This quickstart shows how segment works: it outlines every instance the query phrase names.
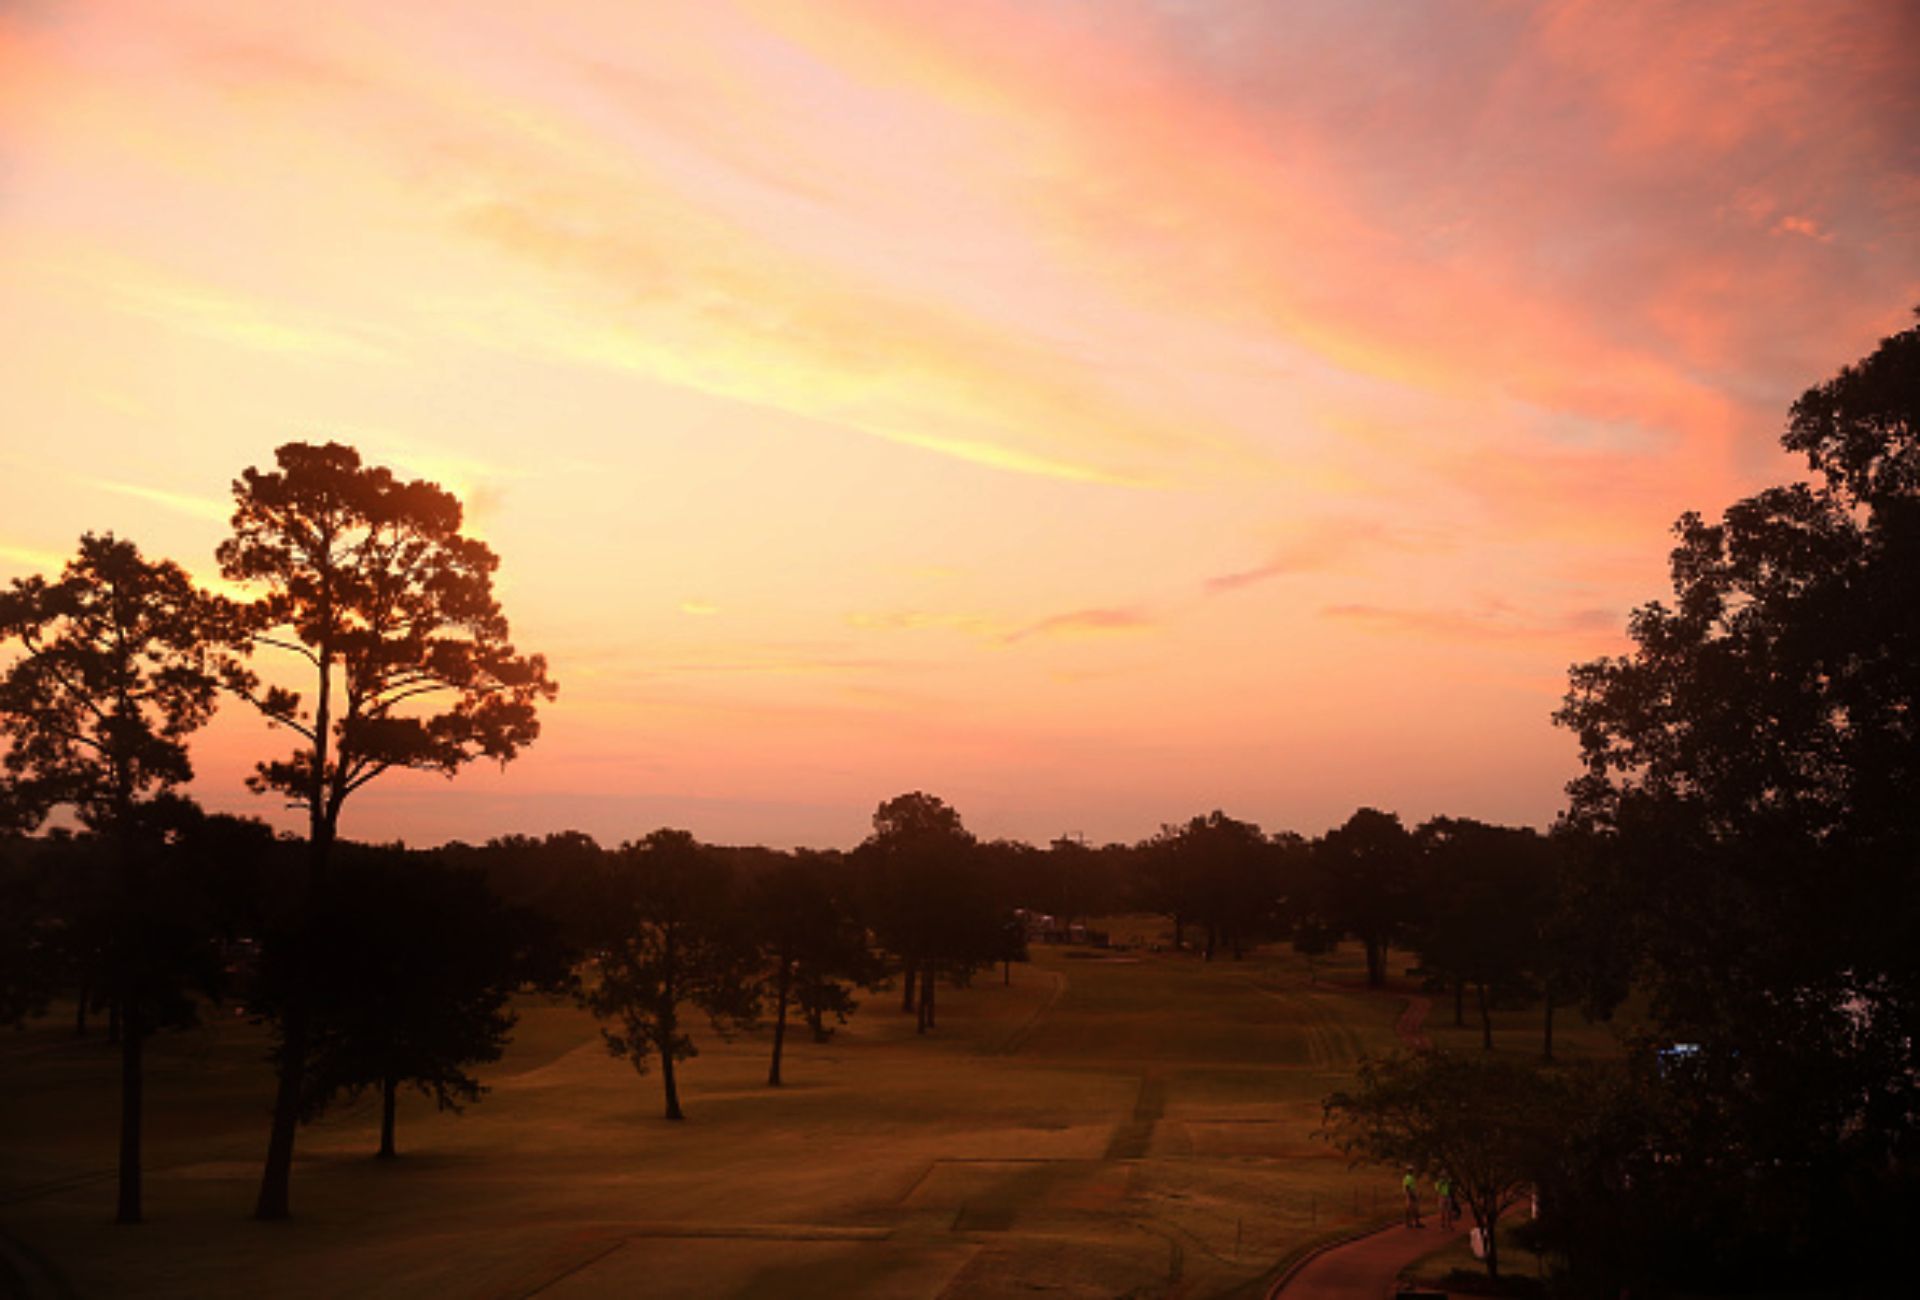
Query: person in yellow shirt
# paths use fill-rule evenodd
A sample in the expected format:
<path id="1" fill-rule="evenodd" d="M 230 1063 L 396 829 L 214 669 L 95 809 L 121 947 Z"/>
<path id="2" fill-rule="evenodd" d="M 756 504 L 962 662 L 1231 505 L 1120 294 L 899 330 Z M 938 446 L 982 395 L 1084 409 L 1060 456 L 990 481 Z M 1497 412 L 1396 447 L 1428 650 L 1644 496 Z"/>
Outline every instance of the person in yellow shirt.
<path id="1" fill-rule="evenodd" d="M 1413 1166 L 1407 1166 L 1402 1182 L 1405 1199 L 1405 1226 L 1422 1229 L 1424 1225 L 1421 1216 L 1416 1178 Z"/>

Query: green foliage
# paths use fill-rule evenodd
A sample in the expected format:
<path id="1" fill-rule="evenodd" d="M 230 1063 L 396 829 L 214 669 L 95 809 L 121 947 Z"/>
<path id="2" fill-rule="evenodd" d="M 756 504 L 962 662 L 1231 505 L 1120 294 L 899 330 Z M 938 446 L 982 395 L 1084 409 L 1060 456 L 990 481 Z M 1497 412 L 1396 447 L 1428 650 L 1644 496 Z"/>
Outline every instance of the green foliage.
<path id="1" fill-rule="evenodd" d="M 1355 1090 L 1335 1092 L 1325 1100 L 1326 1133 L 1342 1151 L 1362 1159 L 1406 1167 L 1427 1178 L 1447 1173 L 1478 1226 L 1490 1229 L 1508 1207 L 1520 1200 L 1557 1148 L 1561 1121 L 1558 1082 L 1538 1069 L 1501 1057 L 1457 1056 L 1437 1051 L 1362 1061 Z M 1498 1253 L 1489 1230 L 1488 1274 L 1498 1276 Z"/>

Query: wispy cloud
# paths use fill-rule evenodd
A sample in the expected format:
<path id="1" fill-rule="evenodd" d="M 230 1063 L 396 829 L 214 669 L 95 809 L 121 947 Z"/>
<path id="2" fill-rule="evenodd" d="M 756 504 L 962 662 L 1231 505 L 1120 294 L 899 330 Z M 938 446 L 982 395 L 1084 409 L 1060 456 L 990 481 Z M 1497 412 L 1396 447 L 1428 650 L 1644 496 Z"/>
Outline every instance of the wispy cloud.
<path id="1" fill-rule="evenodd" d="M 847 625 L 867 631 L 908 632 L 930 630 L 950 631 L 980 642 L 998 645 L 1012 645 L 1031 639 L 1143 632 L 1160 625 L 1158 617 L 1139 607 L 1116 606 L 1080 609 L 1024 620 L 978 614 L 921 610 L 867 611 L 846 615 Z"/>
<path id="2" fill-rule="evenodd" d="M 148 319 L 168 329 L 194 334 L 212 341 L 252 351 L 320 361 L 366 363 L 393 360 L 391 349 L 357 328 L 314 320 L 309 312 L 288 309 L 206 284 L 196 284 L 156 266 L 137 267 L 114 258 L 106 265 L 79 265 L 69 268 L 70 273 L 101 288 L 125 312 Z"/>
<path id="3" fill-rule="evenodd" d="M 1028 624 L 1006 634 L 1002 639 L 1009 644 L 1039 637 L 1060 637 L 1136 633 L 1151 630 L 1159 624 L 1157 619 L 1141 609 L 1129 607 L 1108 607 L 1077 610 L 1049 616 Z"/>
<path id="4" fill-rule="evenodd" d="M 994 639 L 1004 635 L 1007 625 L 1004 621 L 977 614 L 908 609 L 885 611 L 857 611 L 846 615 L 844 620 L 850 627 L 872 631 L 913 631 L 936 629 L 956 631 L 968 636 L 984 639 Z"/>
<path id="5" fill-rule="evenodd" d="M 1359 603 L 1335 604 L 1322 608 L 1322 616 L 1385 635 L 1458 641 L 1485 642 L 1596 640 L 1621 634 L 1625 624 L 1625 613 L 1596 607 L 1532 615 L 1503 601 L 1489 600 L 1467 608 L 1425 607 L 1398 607 Z"/>
<path id="6" fill-rule="evenodd" d="M 64 558 L 51 552 L 31 547 L 5 543 L 0 543 L 0 561 L 10 566 L 29 570 L 50 576 L 57 574 L 65 562 Z"/>
<path id="7" fill-rule="evenodd" d="M 1414 544 L 1401 534 L 1380 524 L 1356 520 L 1328 520 L 1277 545 L 1263 564 L 1210 577 L 1202 585 L 1207 595 L 1218 595 L 1242 590 L 1277 578 L 1320 572 L 1342 565 L 1359 552 L 1374 548 L 1409 549 Z"/>
<path id="8" fill-rule="evenodd" d="M 177 492 L 145 485 L 102 479 L 88 480 L 92 486 L 120 495 L 154 504 L 168 510 L 195 518 L 224 524 L 231 518 L 234 507 L 230 500 Z"/>

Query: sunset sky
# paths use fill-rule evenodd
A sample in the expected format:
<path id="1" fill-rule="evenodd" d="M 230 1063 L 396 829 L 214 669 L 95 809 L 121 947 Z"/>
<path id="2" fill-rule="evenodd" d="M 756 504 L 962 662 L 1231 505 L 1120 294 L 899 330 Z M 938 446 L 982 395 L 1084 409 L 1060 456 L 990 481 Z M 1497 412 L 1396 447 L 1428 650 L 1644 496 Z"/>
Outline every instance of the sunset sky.
<path id="1" fill-rule="evenodd" d="M 536 748 L 509 770 L 386 779 L 348 805 L 345 834 L 422 842 L 578 827 L 612 842 L 670 823 L 715 841 L 851 845 L 880 799 L 917 787 L 945 796 L 981 834 L 1128 840 L 1209 808 L 1314 835 L 1361 806 L 1545 824 L 1560 807 L 1576 746 L 1549 722 L 1571 662 L 1619 650 L 1628 609 L 1663 592 L 1670 523 L 1801 471 L 1775 441 L 1791 398 L 1907 323 L 1920 295 L 1920 8 L 1910 4 L 1281 4 L 1243 0 L 655 4 L 13 0 L 0 15 L 0 579 L 57 568 L 83 530 L 115 531 L 210 578 L 236 474 L 288 440 L 335 440 L 456 491 L 495 550 L 517 643 L 547 654 L 563 690 Z M 197 744 L 198 794 L 215 808 L 282 815 L 240 786 L 250 763 L 285 744 L 234 708 Z"/>

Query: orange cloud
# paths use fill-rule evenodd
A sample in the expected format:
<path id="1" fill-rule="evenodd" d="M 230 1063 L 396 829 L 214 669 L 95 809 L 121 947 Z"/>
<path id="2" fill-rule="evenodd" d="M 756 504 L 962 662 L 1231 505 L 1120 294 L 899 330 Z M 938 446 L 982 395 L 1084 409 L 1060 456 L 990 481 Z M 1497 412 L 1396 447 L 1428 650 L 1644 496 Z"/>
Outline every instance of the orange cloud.
<path id="1" fill-rule="evenodd" d="M 1049 616 L 1007 633 L 1002 639 L 1010 644 L 1036 637 L 1073 636 L 1090 634 L 1131 633 L 1148 630 L 1156 626 L 1157 620 L 1141 610 L 1124 607 L 1083 609 Z"/>
<path id="2" fill-rule="evenodd" d="M 1577 609 L 1545 617 L 1529 616 L 1502 601 L 1485 601 L 1474 609 L 1404 608 L 1364 604 L 1334 604 L 1321 610 L 1323 616 L 1385 635 L 1477 642 L 1549 641 L 1590 643 L 1597 637 L 1621 633 L 1625 624 L 1625 614 L 1607 609 Z"/>

